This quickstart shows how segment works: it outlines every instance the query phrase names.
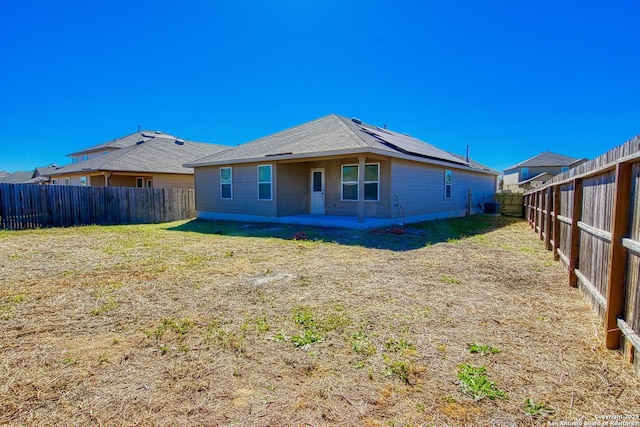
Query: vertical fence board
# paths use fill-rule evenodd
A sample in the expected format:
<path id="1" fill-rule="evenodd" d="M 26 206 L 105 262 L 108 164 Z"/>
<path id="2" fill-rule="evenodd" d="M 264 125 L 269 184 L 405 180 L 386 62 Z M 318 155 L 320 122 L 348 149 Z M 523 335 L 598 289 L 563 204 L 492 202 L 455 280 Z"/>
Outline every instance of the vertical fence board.
<path id="1" fill-rule="evenodd" d="M 613 198 L 613 204 L 614 208 L 611 215 L 612 221 L 611 227 L 612 237 L 608 268 L 609 272 L 606 293 L 607 303 L 605 321 L 605 341 L 607 348 L 614 349 L 619 347 L 621 333 L 617 325 L 617 317 L 623 313 L 625 285 L 625 265 L 627 261 L 627 250 L 622 244 L 622 240 L 627 232 L 629 224 L 629 211 L 630 205 L 632 165 L 623 163 L 617 165 Z"/>

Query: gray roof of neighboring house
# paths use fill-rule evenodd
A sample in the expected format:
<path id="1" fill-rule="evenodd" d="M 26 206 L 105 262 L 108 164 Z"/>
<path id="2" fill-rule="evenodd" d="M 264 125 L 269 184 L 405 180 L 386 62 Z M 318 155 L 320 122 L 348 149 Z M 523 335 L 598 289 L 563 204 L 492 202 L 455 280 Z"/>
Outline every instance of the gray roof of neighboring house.
<path id="1" fill-rule="evenodd" d="M 100 150 L 113 149 L 119 149 L 136 145 L 140 142 L 145 142 L 156 137 L 175 138 L 177 137 L 158 131 L 150 130 L 142 130 L 107 142 L 95 145 L 73 153 L 67 154 L 67 156 L 76 156 Z"/>
<path id="2" fill-rule="evenodd" d="M 526 167 L 557 167 L 568 166 L 585 159 L 579 159 L 547 151 L 536 156 L 505 169 L 505 171 Z"/>
<path id="3" fill-rule="evenodd" d="M 33 176 L 33 171 L 18 171 L 6 174 L 0 178 L 0 183 L 6 183 L 15 184 L 26 183 L 32 180 Z"/>
<path id="4" fill-rule="evenodd" d="M 518 182 L 518 185 L 522 185 L 530 182 L 538 180 L 543 177 L 543 176 L 548 175 L 548 179 L 551 179 L 554 175 L 548 172 L 542 172 L 532 177 L 522 181 Z"/>
<path id="5" fill-rule="evenodd" d="M 407 135 L 363 123 L 359 120 L 332 114 L 229 149 L 192 162 L 186 165 L 191 167 L 238 163 L 254 162 L 277 159 L 301 158 L 363 153 L 373 153 L 428 162 L 442 162 L 464 168 L 471 168 L 494 174 L 498 172 L 476 162 L 467 162 L 465 158 L 445 151 L 425 142 Z"/>
<path id="6" fill-rule="evenodd" d="M 116 150 L 109 153 L 97 156 L 85 161 L 59 168 L 50 174 L 51 176 L 90 171 L 165 173 L 192 174 L 193 170 L 182 165 L 188 162 L 229 148 L 228 146 L 180 140 L 166 134 L 162 134 L 148 139 L 144 142 Z"/>

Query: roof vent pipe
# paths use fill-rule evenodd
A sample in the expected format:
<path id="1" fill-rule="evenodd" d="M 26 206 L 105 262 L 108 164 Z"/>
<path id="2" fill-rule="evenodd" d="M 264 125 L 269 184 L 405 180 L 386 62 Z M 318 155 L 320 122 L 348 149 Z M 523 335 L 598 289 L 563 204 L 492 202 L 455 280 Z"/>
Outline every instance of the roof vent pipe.
<path id="1" fill-rule="evenodd" d="M 467 145 L 466 148 L 466 162 L 469 163 L 469 145 Z"/>
<path id="2" fill-rule="evenodd" d="M 359 125 L 363 124 L 362 123 L 362 121 L 360 119 L 353 117 L 351 120 L 355 123 Z"/>

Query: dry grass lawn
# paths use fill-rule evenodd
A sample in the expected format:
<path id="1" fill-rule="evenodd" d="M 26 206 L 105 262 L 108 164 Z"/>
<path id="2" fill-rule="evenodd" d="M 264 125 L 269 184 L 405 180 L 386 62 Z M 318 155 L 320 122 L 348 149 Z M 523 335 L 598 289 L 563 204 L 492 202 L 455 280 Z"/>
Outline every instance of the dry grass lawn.
<path id="1" fill-rule="evenodd" d="M 371 426 L 546 425 L 550 421 L 594 421 L 599 414 L 640 414 L 640 382 L 618 352 L 603 349 L 599 321 L 579 292 L 566 286 L 564 271 L 524 222 L 503 218 L 485 217 L 435 222 L 408 228 L 404 234 L 200 222 L 0 232 L 0 425 L 126 425 L 293 426 L 356 425 Z M 295 231 L 304 231 L 310 240 L 291 240 Z"/>

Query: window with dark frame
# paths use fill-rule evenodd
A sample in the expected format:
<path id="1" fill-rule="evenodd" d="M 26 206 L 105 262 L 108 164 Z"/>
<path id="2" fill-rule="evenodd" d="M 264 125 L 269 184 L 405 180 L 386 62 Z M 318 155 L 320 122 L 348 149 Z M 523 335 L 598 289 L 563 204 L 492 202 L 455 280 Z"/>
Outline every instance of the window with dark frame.
<path id="1" fill-rule="evenodd" d="M 268 201 L 272 200 L 272 165 L 258 165 L 258 200 Z"/>
<path id="2" fill-rule="evenodd" d="M 354 164 L 342 165 L 341 180 L 341 196 L 343 201 L 355 201 L 359 200 L 358 188 L 359 165 Z M 379 172 L 380 170 L 379 163 L 367 163 L 365 165 L 364 198 L 365 201 L 379 201 Z"/>
<path id="3" fill-rule="evenodd" d="M 220 199 L 232 199 L 232 167 L 220 167 Z"/>
<path id="4" fill-rule="evenodd" d="M 447 199 L 451 199 L 452 191 L 452 171 L 447 169 L 445 171 L 445 183 L 444 181 L 445 187 L 444 198 Z"/>

